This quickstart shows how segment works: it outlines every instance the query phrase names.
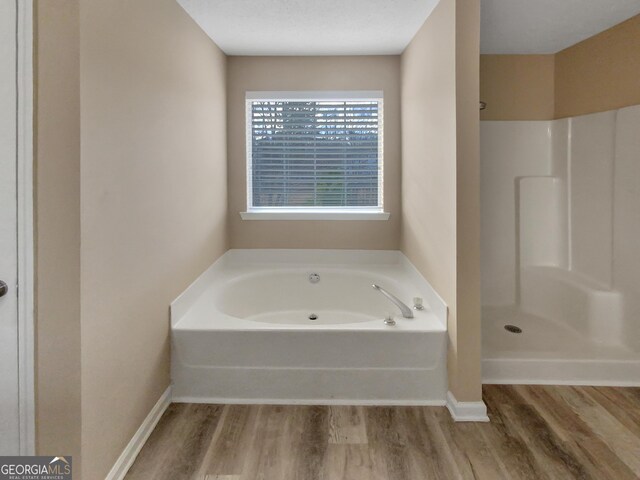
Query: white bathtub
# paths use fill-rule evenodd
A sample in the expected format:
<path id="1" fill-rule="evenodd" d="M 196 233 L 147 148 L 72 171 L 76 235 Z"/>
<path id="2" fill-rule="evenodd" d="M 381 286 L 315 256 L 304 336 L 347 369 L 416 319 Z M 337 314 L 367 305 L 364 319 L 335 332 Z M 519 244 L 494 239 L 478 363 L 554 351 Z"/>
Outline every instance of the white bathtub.
<path id="1" fill-rule="evenodd" d="M 221 402 L 254 403 L 446 404 L 446 306 L 425 280 L 399 251 L 276 250 L 230 250 L 171 304 L 173 401 L 217 403 Z M 370 286 L 377 283 L 411 306 L 413 297 L 424 297 L 425 310 L 414 312 L 414 319 L 405 319 L 391 302 Z M 395 316 L 396 326 L 384 325 L 384 317 L 390 313 Z M 309 282 L 311 272 L 321 275 L 318 283 Z M 311 314 L 317 315 L 316 321 L 308 319 Z"/>

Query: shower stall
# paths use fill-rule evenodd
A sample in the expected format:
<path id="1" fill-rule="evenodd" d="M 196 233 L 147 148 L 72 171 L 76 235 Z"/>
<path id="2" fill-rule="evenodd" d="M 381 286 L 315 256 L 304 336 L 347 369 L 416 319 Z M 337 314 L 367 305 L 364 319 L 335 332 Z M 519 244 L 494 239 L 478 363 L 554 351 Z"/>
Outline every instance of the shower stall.
<path id="1" fill-rule="evenodd" d="M 551 121 L 481 121 L 482 278 L 483 328 L 483 378 L 485 383 L 531 383 L 611 385 L 640 385 L 640 106 Z"/>

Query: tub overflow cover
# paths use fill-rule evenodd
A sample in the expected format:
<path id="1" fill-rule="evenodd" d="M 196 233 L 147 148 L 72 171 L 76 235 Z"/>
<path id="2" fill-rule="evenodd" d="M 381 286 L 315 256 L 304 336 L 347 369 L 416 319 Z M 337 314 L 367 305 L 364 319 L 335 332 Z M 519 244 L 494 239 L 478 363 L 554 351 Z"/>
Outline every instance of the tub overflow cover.
<path id="1" fill-rule="evenodd" d="M 316 273 L 311 273 L 309 276 L 309 281 L 313 284 L 318 283 L 320 280 L 320 275 Z"/>
<path id="2" fill-rule="evenodd" d="M 313 321 L 313 320 L 317 320 L 318 316 L 318 315 L 311 313 L 313 314 L 310 314 L 308 318 Z"/>

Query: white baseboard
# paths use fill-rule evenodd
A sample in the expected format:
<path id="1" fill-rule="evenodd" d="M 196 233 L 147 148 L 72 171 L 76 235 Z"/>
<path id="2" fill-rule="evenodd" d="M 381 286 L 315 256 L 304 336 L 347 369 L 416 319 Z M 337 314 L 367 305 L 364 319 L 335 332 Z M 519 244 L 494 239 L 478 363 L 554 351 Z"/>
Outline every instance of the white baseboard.
<path id="1" fill-rule="evenodd" d="M 446 405 L 454 421 L 459 422 L 489 422 L 486 406 L 483 401 L 475 402 L 458 402 L 452 392 L 448 390 L 447 395 L 447 403 Z"/>
<path id="2" fill-rule="evenodd" d="M 137 456 L 172 400 L 171 393 L 171 385 L 165 391 L 151 410 L 119 457 L 104 480 L 122 480 L 132 465 Z"/>

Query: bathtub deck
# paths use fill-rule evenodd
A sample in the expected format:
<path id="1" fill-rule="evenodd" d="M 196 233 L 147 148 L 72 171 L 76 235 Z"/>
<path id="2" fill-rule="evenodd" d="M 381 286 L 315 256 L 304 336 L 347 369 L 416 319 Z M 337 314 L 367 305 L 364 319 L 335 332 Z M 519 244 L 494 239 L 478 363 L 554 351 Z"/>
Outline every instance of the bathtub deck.
<path id="1" fill-rule="evenodd" d="M 474 478 L 479 479 L 558 479 L 585 478 L 618 480 L 640 478 L 640 388 L 528 386 L 491 386 L 483 387 L 491 421 L 487 424 L 455 424 L 443 407 L 376 407 L 264 406 L 171 404 L 127 475 L 126 479 L 279 480 L 405 480 Z"/>

